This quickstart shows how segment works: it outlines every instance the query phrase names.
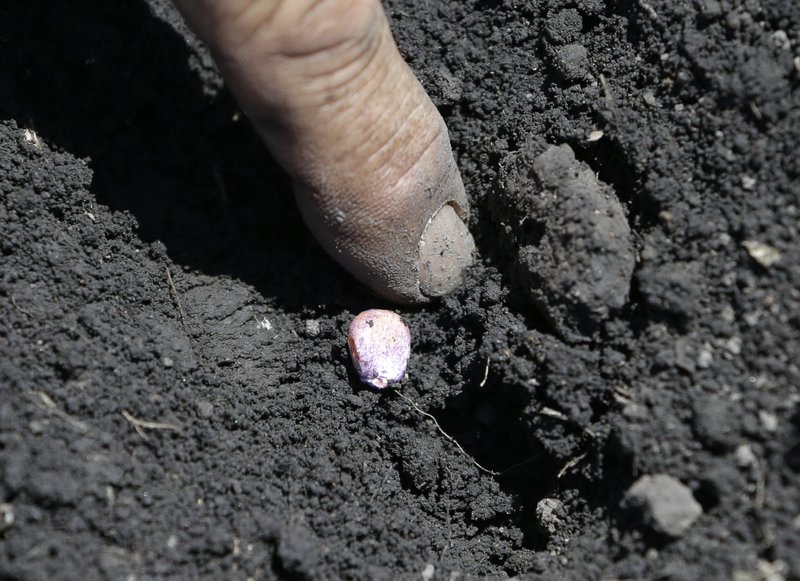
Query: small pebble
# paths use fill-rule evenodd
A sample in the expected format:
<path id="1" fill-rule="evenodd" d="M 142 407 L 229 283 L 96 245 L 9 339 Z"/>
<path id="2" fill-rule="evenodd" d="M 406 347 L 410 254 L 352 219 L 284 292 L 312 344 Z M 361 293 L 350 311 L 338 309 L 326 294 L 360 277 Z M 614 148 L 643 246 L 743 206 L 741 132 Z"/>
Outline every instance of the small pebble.
<path id="1" fill-rule="evenodd" d="M 690 489 L 675 478 L 664 474 L 641 476 L 626 493 L 626 500 L 630 506 L 639 507 L 642 511 L 643 523 L 654 531 L 661 534 L 675 538 L 682 536 L 702 514 L 702 507 L 695 499 Z"/>
<path id="2" fill-rule="evenodd" d="M 771 39 L 774 47 L 779 50 L 791 50 L 791 41 L 787 34 L 784 30 L 777 30 L 771 34 Z"/>
<path id="3" fill-rule="evenodd" d="M 9 528 L 14 524 L 15 520 L 15 515 L 14 510 L 12 505 L 8 503 L 0 504 L 0 532 L 2 532 Z"/>
<path id="4" fill-rule="evenodd" d="M 733 336 L 726 341 L 724 345 L 726 350 L 733 355 L 737 356 L 741 354 L 742 348 L 742 341 L 741 337 L 737 336 Z"/>
<path id="5" fill-rule="evenodd" d="M 760 410 L 758 413 L 759 418 L 764 429 L 769 432 L 773 432 L 777 431 L 778 427 L 778 417 L 774 413 L 764 410 Z"/>
<path id="6" fill-rule="evenodd" d="M 213 414 L 213 404 L 205 400 L 199 400 L 196 404 L 198 415 L 202 418 L 210 418 Z"/>
<path id="7" fill-rule="evenodd" d="M 435 572 L 435 567 L 432 563 L 427 563 L 421 574 L 422 580 L 425 581 L 429 581 L 434 578 Z"/>
<path id="8" fill-rule="evenodd" d="M 782 256 L 778 250 L 764 243 L 754 240 L 745 240 L 742 244 L 753 259 L 763 267 L 768 268 L 780 261 Z"/>
<path id="9" fill-rule="evenodd" d="M 305 325 L 305 330 L 306 334 L 310 337 L 317 337 L 320 333 L 320 324 L 319 320 L 313 319 L 309 319 L 311 320 L 306 320 Z"/>
<path id="10" fill-rule="evenodd" d="M 754 465 L 757 463 L 757 459 L 750 445 L 742 444 L 736 450 L 734 455 L 738 466 L 743 467 L 749 467 Z"/>
<path id="11" fill-rule="evenodd" d="M 713 353 L 708 347 L 704 346 L 700 351 L 697 357 L 697 367 L 703 369 L 707 369 L 712 364 L 713 360 Z"/>
<path id="12" fill-rule="evenodd" d="M 348 346 L 355 369 L 361 381 L 378 389 L 385 389 L 390 382 L 397 382 L 403 380 L 410 353 L 410 332 L 400 316 L 393 312 L 379 309 L 371 309 L 358 314 L 351 323 L 348 332 Z"/>

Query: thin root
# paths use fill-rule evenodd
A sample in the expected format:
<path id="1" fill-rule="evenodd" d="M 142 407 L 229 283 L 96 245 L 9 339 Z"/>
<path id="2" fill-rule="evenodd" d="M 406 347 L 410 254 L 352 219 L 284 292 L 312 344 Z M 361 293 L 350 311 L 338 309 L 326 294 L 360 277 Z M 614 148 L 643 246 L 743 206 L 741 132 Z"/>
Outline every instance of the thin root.
<path id="1" fill-rule="evenodd" d="M 19 312 L 26 315 L 27 316 L 32 318 L 33 316 L 30 312 L 24 309 L 18 305 L 13 294 L 10 298 L 13 307 Z"/>
<path id="2" fill-rule="evenodd" d="M 398 391 L 394 391 L 397 395 L 406 401 L 420 414 L 432 420 L 439 432 L 448 440 L 455 445 L 462 454 L 466 457 L 480 470 L 488 474 L 495 476 L 499 476 L 501 473 L 486 468 L 471 457 L 453 437 L 443 430 L 438 421 L 433 415 L 423 410 L 411 399 Z"/>

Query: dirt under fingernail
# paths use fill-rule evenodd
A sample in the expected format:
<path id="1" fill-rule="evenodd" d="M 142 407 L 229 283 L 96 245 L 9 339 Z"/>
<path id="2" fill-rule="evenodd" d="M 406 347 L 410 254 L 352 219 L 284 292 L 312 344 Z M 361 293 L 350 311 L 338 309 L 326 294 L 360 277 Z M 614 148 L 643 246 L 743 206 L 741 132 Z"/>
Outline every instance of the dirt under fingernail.
<path id="1" fill-rule="evenodd" d="M 438 211 L 431 220 L 424 233 L 420 242 L 419 261 L 420 269 L 419 278 L 421 294 L 430 297 L 440 297 L 450 293 L 462 282 L 464 270 L 472 261 L 472 256 L 475 249 L 474 241 L 466 225 L 449 203 Z"/>

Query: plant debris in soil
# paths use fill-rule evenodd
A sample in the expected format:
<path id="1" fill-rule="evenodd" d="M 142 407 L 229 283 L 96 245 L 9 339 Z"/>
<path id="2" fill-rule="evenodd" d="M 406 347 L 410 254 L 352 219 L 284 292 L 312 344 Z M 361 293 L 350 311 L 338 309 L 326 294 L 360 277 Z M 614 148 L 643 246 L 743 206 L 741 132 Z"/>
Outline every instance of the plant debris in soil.
<path id="1" fill-rule="evenodd" d="M 470 223 L 480 254 L 462 289 L 437 304 L 402 311 L 415 342 L 402 392 L 364 390 L 349 363 L 345 339 L 351 317 L 367 308 L 387 308 L 330 261 L 305 231 L 284 174 L 270 158 L 223 85 L 205 47 L 194 38 L 166 0 L 56 3 L 32 0 L 0 7 L 0 577 L 7 579 L 143 578 L 442 579 L 515 576 L 530 579 L 800 579 L 800 155 L 800 6 L 795 0 L 530 0 L 388 0 L 384 3 L 401 50 L 445 117 L 474 211 Z"/>

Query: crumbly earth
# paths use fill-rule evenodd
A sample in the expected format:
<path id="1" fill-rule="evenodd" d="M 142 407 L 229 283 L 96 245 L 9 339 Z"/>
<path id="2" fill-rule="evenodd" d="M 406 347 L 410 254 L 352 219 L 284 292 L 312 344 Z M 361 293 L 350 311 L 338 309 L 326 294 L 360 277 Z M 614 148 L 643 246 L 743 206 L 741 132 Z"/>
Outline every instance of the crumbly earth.
<path id="1" fill-rule="evenodd" d="M 235 106 L 205 52 L 164 0 L 121 2 L 4 2 L 0 16 L 0 579 L 272 579 L 522 578 L 529 579 L 800 579 L 800 155 L 800 5 L 794 0 L 386 0 L 398 44 L 445 116 L 471 201 L 479 257 L 461 290 L 435 305 L 404 310 L 415 345 L 402 394 L 362 389 L 349 364 L 344 335 L 352 315 L 366 308 L 385 307 L 328 259 L 305 232 L 287 183 Z M 527 219 L 505 201 L 517 197 L 537 206 L 536 172 L 508 183 L 499 171 L 526 150 L 566 145 L 597 175 L 597 190 L 623 207 L 635 253 L 634 271 L 607 309 L 582 309 L 578 289 L 596 275 L 581 253 L 564 262 L 538 264 L 514 247 L 514 239 L 536 249 L 530 222 L 567 245 L 593 236 L 585 221 Z M 627 490 L 640 476 L 661 474 L 685 484 L 703 511 L 684 532 L 665 538 L 625 501 Z M 550 269 L 568 300 L 529 288 Z M 421 410 L 434 416 L 460 449 Z"/>

